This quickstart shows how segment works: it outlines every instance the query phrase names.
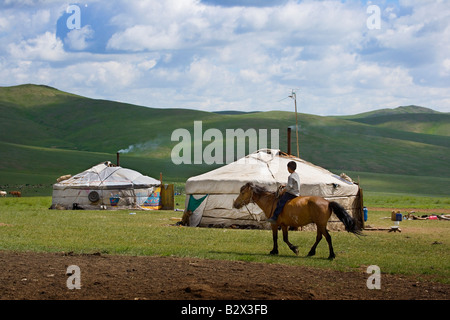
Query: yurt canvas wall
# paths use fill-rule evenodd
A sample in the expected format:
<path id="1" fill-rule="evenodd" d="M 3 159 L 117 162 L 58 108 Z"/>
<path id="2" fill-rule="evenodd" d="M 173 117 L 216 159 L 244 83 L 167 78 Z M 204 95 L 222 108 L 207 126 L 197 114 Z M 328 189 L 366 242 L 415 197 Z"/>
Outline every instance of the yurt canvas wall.
<path id="1" fill-rule="evenodd" d="M 300 192 L 302 196 L 320 196 L 339 203 L 362 224 L 362 200 L 360 196 L 360 189 L 358 185 L 335 174 L 325 169 L 298 158 L 288 155 L 277 150 L 265 149 L 255 152 L 234 162 L 201 175 L 189 178 L 186 183 L 186 206 L 184 220 L 188 220 L 190 226 L 228 226 L 232 225 L 249 226 L 257 228 L 268 228 L 269 224 L 265 222 L 266 218 L 261 209 L 254 203 L 240 209 L 233 208 L 232 204 L 239 194 L 240 189 L 245 183 L 250 182 L 266 187 L 271 191 L 276 191 L 278 186 L 286 184 L 289 174 L 287 170 L 287 164 L 290 160 L 296 162 L 301 185 Z M 344 226 L 333 214 L 328 229 L 340 229 Z"/>
<path id="2" fill-rule="evenodd" d="M 57 209 L 125 209 L 131 208 L 136 209 L 158 209 L 161 207 L 160 198 L 160 181 L 142 174 L 136 171 L 111 164 L 111 162 L 103 162 L 85 171 L 67 179 L 60 181 L 53 185 L 52 208 Z"/>

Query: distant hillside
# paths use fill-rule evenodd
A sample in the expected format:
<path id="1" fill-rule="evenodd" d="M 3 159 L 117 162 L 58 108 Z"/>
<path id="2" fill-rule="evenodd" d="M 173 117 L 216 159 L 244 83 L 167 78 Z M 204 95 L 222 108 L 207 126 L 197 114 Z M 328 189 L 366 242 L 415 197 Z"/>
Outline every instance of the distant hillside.
<path id="1" fill-rule="evenodd" d="M 239 111 L 230 110 L 226 111 L 216 111 L 213 113 L 228 115 L 237 115 L 248 114 L 257 113 L 261 111 L 253 111 L 249 112 Z"/>
<path id="2" fill-rule="evenodd" d="M 280 134 L 279 148 L 287 152 L 287 127 L 295 124 L 295 114 L 291 112 L 278 112 L 238 113 L 226 114 L 183 109 L 158 109 L 104 100 L 91 99 L 64 92 L 46 86 L 22 85 L 13 87 L 0 87 L 0 159 L 0 186 L 17 182 L 33 184 L 53 182 L 58 176 L 69 173 L 75 174 L 101 161 L 110 160 L 114 161 L 118 150 L 129 151 L 121 155 L 121 164 L 158 178 L 161 171 L 166 180 L 184 182 L 188 177 L 202 173 L 220 165 L 174 165 L 171 160 L 171 150 L 179 141 L 170 141 L 174 129 L 185 128 L 193 134 L 194 121 L 202 121 L 203 132 L 210 128 L 218 128 L 225 138 L 226 129 L 278 129 Z M 338 173 L 347 171 L 439 177 L 449 177 L 450 152 L 449 115 L 420 107 L 410 106 L 397 108 L 390 111 L 380 110 L 351 117 L 324 117 L 299 113 L 300 131 L 300 157 Z M 295 132 L 291 142 L 292 154 L 296 153 Z M 203 141 L 203 147 L 209 145 L 211 141 Z"/>
<path id="3" fill-rule="evenodd" d="M 366 113 L 359 114 L 352 116 L 344 116 L 339 118 L 341 118 L 367 124 L 404 131 L 444 136 L 450 136 L 450 113 L 441 113 L 427 108 L 415 106 L 404 106 L 392 109 L 382 109 Z"/>
<path id="4" fill-rule="evenodd" d="M 396 108 L 386 108 L 358 114 L 350 116 L 342 116 L 342 118 L 350 119 L 375 117 L 391 115 L 408 114 L 440 114 L 442 113 L 428 108 L 423 107 L 419 106 L 411 105 L 409 106 L 400 106 Z"/>

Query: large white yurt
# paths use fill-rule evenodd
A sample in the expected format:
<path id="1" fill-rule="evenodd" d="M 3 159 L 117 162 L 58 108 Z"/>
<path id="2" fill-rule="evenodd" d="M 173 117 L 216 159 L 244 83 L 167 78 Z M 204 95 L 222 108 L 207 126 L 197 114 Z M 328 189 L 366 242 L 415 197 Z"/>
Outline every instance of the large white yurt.
<path id="1" fill-rule="evenodd" d="M 362 223 L 362 196 L 359 186 L 344 174 L 337 175 L 325 169 L 301 159 L 284 153 L 278 150 L 268 149 L 262 149 L 236 161 L 206 173 L 188 179 L 185 186 L 186 194 L 186 207 L 183 221 L 188 221 L 189 226 L 229 226 L 233 225 L 260 228 L 269 228 L 269 223 L 265 222 L 266 218 L 263 212 L 257 205 L 252 203 L 240 209 L 233 208 L 233 202 L 239 194 L 241 188 L 245 183 L 249 182 L 266 187 L 270 191 L 276 191 L 279 186 L 286 184 L 289 174 L 287 170 L 287 164 L 290 160 L 296 162 L 301 185 L 300 192 L 302 196 L 320 196 L 326 199 L 340 203 L 352 216 Z M 342 223 L 333 214 L 329 223 L 329 229 L 341 229 Z"/>
<path id="2" fill-rule="evenodd" d="M 100 209 L 157 209 L 160 205 L 160 198 L 159 191 L 160 181 L 148 176 L 143 175 L 137 171 L 117 166 L 108 161 L 99 164 L 74 176 L 62 177 L 53 187 L 52 208 L 57 209 L 87 209 L 91 210 Z"/>

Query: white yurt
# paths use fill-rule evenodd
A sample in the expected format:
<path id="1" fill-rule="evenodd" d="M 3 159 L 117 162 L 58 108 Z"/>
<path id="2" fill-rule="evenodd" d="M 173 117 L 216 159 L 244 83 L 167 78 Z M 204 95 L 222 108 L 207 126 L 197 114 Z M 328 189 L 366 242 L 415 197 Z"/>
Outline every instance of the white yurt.
<path id="1" fill-rule="evenodd" d="M 137 171 L 117 166 L 108 161 L 99 164 L 74 176 L 64 176 L 59 178 L 57 183 L 53 185 L 52 209 L 87 209 L 91 210 L 100 209 L 156 209 L 160 207 L 160 197 L 159 193 L 160 181 L 148 176 L 143 175 Z"/>
<path id="2" fill-rule="evenodd" d="M 183 221 L 188 220 L 189 226 L 229 226 L 233 225 L 260 228 L 268 228 L 269 224 L 265 222 L 266 218 L 263 212 L 257 205 L 252 203 L 240 209 L 233 208 L 233 202 L 239 194 L 241 188 L 245 183 L 249 182 L 266 187 L 270 191 L 276 191 L 279 186 L 286 184 L 289 174 L 287 170 L 287 163 L 294 160 L 297 164 L 297 172 L 300 178 L 300 192 L 302 196 L 320 196 L 326 199 L 340 203 L 350 214 L 362 223 L 362 193 L 358 185 L 344 174 L 338 175 L 304 160 L 284 153 L 278 150 L 268 149 L 262 149 L 236 161 L 206 173 L 188 179 L 185 186 L 186 194 L 186 207 Z M 329 223 L 329 230 L 341 229 L 342 223 L 333 214 Z"/>

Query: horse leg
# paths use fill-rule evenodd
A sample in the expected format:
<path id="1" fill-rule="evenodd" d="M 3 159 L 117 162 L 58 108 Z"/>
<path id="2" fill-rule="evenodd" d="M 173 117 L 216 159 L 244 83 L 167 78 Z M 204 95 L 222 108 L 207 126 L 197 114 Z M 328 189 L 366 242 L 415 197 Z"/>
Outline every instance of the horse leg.
<path id="1" fill-rule="evenodd" d="M 310 250 L 307 256 L 314 256 L 316 252 L 316 248 L 320 241 L 321 241 L 322 237 L 322 233 L 317 225 L 317 231 L 316 240 L 314 244 Z"/>
<path id="2" fill-rule="evenodd" d="M 278 246 L 277 242 L 278 234 L 278 225 L 272 225 L 273 241 L 273 248 L 271 252 L 269 253 L 272 255 L 277 255 L 278 253 Z"/>
<path id="3" fill-rule="evenodd" d="M 333 260 L 335 258 L 335 254 L 333 249 L 331 237 L 327 230 L 325 228 L 325 233 L 324 235 L 328 243 L 330 253 L 328 258 L 329 260 Z"/>
<path id="4" fill-rule="evenodd" d="M 284 225 L 282 225 L 283 239 L 284 241 L 295 254 L 298 255 L 299 251 L 297 246 L 295 246 L 288 241 L 288 227 Z"/>

